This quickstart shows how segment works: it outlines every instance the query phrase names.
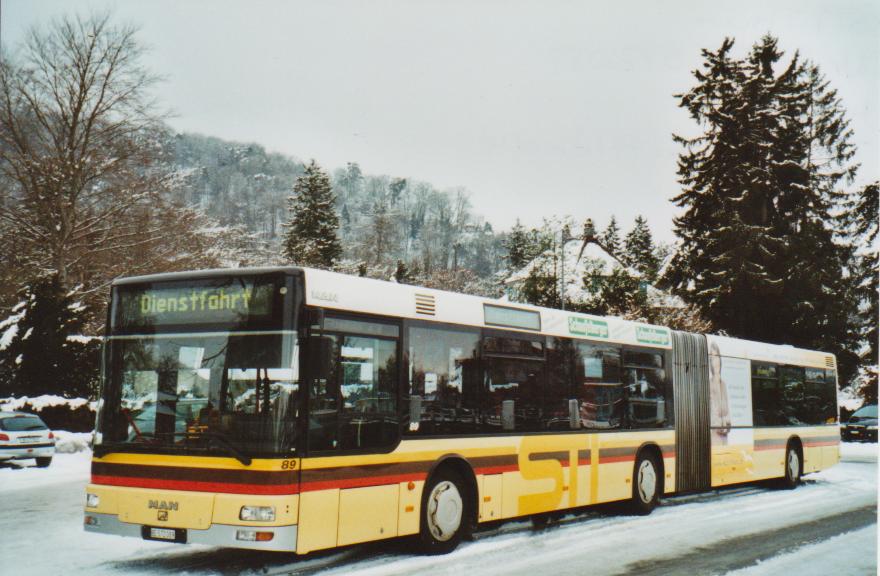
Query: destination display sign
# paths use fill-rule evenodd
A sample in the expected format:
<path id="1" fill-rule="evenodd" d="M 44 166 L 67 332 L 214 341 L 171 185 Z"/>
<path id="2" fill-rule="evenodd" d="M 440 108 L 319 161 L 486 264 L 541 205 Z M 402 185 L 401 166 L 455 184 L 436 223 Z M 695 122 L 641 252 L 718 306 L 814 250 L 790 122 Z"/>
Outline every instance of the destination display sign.
<path id="1" fill-rule="evenodd" d="M 178 285 L 172 286 L 157 284 L 142 288 L 120 287 L 117 292 L 115 311 L 115 325 L 124 327 L 198 324 L 246 324 L 254 318 L 265 318 L 271 315 L 276 291 L 276 283 L 255 283 L 253 279 L 235 279 L 229 281 L 202 283 L 185 286 Z"/>
<path id="2" fill-rule="evenodd" d="M 568 317 L 568 324 L 569 332 L 572 334 L 605 339 L 609 338 L 609 331 L 608 324 L 605 320 L 577 317 Z"/>
<path id="3" fill-rule="evenodd" d="M 668 330 L 660 327 L 642 326 L 638 326 L 636 329 L 636 337 L 639 342 L 647 344 L 666 346 L 670 345 L 670 335 Z"/>

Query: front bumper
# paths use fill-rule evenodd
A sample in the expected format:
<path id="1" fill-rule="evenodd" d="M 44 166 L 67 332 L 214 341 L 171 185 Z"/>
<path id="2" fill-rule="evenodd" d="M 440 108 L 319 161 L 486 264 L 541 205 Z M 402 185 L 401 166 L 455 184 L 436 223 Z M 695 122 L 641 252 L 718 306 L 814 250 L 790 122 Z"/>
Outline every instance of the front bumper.
<path id="1" fill-rule="evenodd" d="M 40 457 L 52 457 L 55 452 L 55 443 L 50 444 L 26 445 L 0 446 L 0 460 L 9 460 L 28 459 Z"/>
<path id="2" fill-rule="evenodd" d="M 297 525 L 259 527 L 212 524 L 207 530 L 188 529 L 186 543 L 192 543 L 235 548 L 242 548 L 268 551 L 295 552 L 297 539 Z M 138 524 L 128 523 L 120 521 L 116 515 L 91 512 L 86 512 L 86 518 L 91 517 L 94 523 L 83 524 L 86 531 L 91 532 L 138 538 L 142 539 L 142 526 Z M 273 539 L 267 542 L 245 541 L 236 539 L 237 530 L 251 530 L 270 531 L 274 533 Z"/>
<path id="3" fill-rule="evenodd" d="M 878 438 L 878 433 L 876 428 L 872 430 L 869 429 L 865 426 L 846 426 L 843 430 L 843 439 L 846 441 L 870 441 L 877 442 Z"/>

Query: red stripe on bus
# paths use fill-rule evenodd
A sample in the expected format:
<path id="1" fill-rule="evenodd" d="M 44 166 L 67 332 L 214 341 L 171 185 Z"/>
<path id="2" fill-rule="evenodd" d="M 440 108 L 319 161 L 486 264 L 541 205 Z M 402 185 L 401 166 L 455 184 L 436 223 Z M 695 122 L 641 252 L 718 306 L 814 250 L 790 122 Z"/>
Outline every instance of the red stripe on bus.
<path id="1" fill-rule="evenodd" d="M 497 466 L 483 467 L 477 468 L 473 471 L 477 474 L 489 475 L 494 474 L 498 474 L 506 472 L 514 472 L 519 471 L 518 465 L 503 465 L 501 466 Z"/>
<path id="2" fill-rule="evenodd" d="M 636 459 L 634 455 L 622 455 L 620 456 L 612 456 L 604 457 L 600 456 L 599 461 L 600 464 L 607 463 L 632 462 Z"/>
<path id="3" fill-rule="evenodd" d="M 805 442 L 805 446 L 809 447 L 830 446 L 838 446 L 840 441 L 823 441 L 821 442 Z"/>
<path id="4" fill-rule="evenodd" d="M 92 484 L 169 490 L 208 492 L 240 494 L 271 495 L 287 495 L 299 493 L 298 486 L 294 484 L 278 485 L 242 484 L 199 481 L 169 480 L 154 478 L 141 478 L 110 476 L 92 475 Z"/>
<path id="5" fill-rule="evenodd" d="M 786 443 L 782 443 L 780 444 L 771 444 L 755 445 L 754 450 L 756 451 L 777 450 L 786 449 Z"/>

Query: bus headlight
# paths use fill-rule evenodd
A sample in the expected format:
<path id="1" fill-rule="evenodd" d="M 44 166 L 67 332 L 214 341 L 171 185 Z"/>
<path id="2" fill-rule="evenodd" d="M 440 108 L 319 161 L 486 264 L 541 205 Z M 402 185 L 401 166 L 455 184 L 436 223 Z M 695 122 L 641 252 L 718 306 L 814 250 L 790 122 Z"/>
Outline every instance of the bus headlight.
<path id="1" fill-rule="evenodd" d="M 243 506 L 240 511 L 239 518 L 244 521 L 249 521 L 270 522 L 275 520 L 275 508 L 268 506 Z"/>
<path id="2" fill-rule="evenodd" d="M 86 505 L 87 508 L 98 508 L 100 501 L 98 494 L 88 493 L 87 492 Z"/>
<path id="3" fill-rule="evenodd" d="M 867 430 L 870 431 L 877 431 L 878 427 L 875 425 L 873 426 L 867 426 Z"/>

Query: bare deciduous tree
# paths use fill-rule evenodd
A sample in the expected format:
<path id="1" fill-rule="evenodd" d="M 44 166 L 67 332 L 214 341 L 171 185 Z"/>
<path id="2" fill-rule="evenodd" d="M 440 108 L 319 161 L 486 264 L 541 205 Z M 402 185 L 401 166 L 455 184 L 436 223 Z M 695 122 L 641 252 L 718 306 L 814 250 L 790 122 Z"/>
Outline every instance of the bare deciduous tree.
<path id="1" fill-rule="evenodd" d="M 202 248 L 191 233 L 200 223 L 199 214 L 172 202 L 167 192 L 175 177 L 163 160 L 166 136 L 162 114 L 149 91 L 158 79 L 140 64 L 143 49 L 136 40 L 134 27 L 113 25 L 108 14 L 88 18 L 66 17 L 55 21 L 47 28 L 32 28 L 17 54 L 0 62 L 0 207 L 0 234 L 14 234 L 26 275 L 57 274 L 63 288 L 82 284 L 87 292 L 100 292 L 115 275 L 189 265 Z"/>

